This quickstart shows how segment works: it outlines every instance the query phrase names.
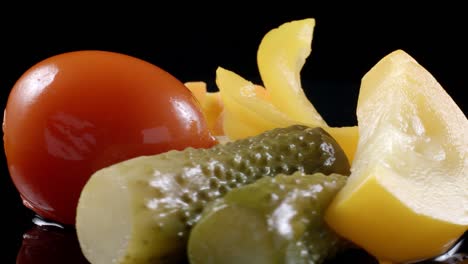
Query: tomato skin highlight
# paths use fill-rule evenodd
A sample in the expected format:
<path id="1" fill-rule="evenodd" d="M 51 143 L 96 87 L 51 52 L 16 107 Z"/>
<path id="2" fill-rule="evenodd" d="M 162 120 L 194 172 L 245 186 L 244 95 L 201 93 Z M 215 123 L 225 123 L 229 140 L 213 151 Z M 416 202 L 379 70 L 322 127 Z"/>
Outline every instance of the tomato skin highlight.
<path id="1" fill-rule="evenodd" d="M 5 152 L 11 177 L 21 196 L 25 205 L 43 217 L 65 224 L 74 224 L 77 202 L 82 188 L 92 173 L 114 163 L 138 156 L 156 154 L 173 149 L 181 150 L 187 147 L 206 148 L 216 144 L 215 138 L 210 134 L 197 101 L 183 83 L 167 72 L 156 66 L 140 59 L 126 55 L 107 51 L 88 50 L 70 52 L 53 56 L 38 63 L 25 72 L 15 84 L 9 96 L 4 115 L 3 127 Z"/>

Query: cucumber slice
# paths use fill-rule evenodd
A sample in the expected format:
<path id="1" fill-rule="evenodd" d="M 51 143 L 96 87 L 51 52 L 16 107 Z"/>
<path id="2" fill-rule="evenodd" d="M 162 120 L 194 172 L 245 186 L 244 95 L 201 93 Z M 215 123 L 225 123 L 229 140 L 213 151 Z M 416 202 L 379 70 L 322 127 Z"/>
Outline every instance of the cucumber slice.
<path id="1" fill-rule="evenodd" d="M 198 149 L 188 148 L 182 151 L 172 151 L 157 155 L 140 157 L 119 163 L 96 172 L 84 187 L 78 204 L 76 225 L 79 242 L 85 256 L 92 264 L 109 263 L 175 263 L 186 259 L 186 249 L 189 232 L 192 226 L 199 220 L 201 212 L 207 203 L 226 194 L 230 190 L 251 183 L 262 177 L 274 176 L 280 173 L 290 174 L 296 171 L 308 173 L 322 172 L 326 174 L 336 173 L 349 174 L 349 163 L 343 151 L 333 138 L 322 129 L 296 125 L 290 127 L 271 130 L 254 137 L 218 145 L 209 149 Z"/>
<path id="2" fill-rule="evenodd" d="M 288 263 L 301 264 L 323 263 L 326 259 L 332 257 L 348 243 L 335 234 L 325 223 L 323 217 L 324 212 L 336 194 L 344 185 L 347 177 L 338 174 L 326 175 L 319 173 L 308 175 L 298 172 L 291 175 L 279 175 L 273 178 L 263 178 L 252 184 L 233 190 L 222 198 L 218 199 L 205 209 L 200 220 L 191 231 L 188 247 L 188 253 L 191 264 L 230 264 L 245 263 L 268 264 L 284 264 Z"/>

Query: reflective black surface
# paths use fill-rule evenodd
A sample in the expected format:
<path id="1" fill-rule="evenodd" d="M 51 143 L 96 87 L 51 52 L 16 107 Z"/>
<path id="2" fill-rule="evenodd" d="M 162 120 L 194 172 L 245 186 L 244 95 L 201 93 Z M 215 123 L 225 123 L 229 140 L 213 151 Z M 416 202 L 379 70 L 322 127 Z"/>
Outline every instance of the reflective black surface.
<path id="1" fill-rule="evenodd" d="M 259 81 L 256 61 L 256 52 L 261 39 L 269 30 L 287 21 L 314 16 L 316 23 L 311 53 L 301 73 L 306 93 L 323 117 L 332 126 L 356 125 L 355 111 L 360 79 L 378 60 L 395 49 L 404 49 L 430 71 L 466 113 L 468 107 L 466 65 L 468 58 L 467 25 L 465 15 L 457 13 L 466 9 L 455 6 L 420 6 L 414 10 L 396 4 L 376 7 L 365 6 L 360 13 L 342 6 L 323 8 L 310 3 L 307 7 L 284 3 L 279 6 L 257 10 L 245 6 L 238 12 L 227 13 L 226 8 L 216 7 L 213 11 L 199 10 L 182 11 L 180 6 L 170 9 L 160 7 L 126 6 L 121 13 L 108 10 L 98 10 L 93 6 L 71 7 L 58 12 L 35 11 L 25 16 L 24 8 L 0 8 L 1 49 L 0 54 L 0 109 L 4 109 L 10 89 L 21 74 L 34 64 L 50 56 L 69 51 L 85 49 L 99 49 L 119 52 L 142 58 L 167 70 L 182 81 L 202 80 L 208 82 L 214 90 L 215 69 L 219 66 L 232 70 L 253 81 Z M 1 263 L 87 263 L 80 253 L 73 228 L 39 227 L 32 222 L 34 214 L 23 206 L 17 192 L 10 179 L 3 150 L 1 154 L 0 195 L 2 200 L 1 221 Z M 363 251 L 351 250 L 339 258 L 336 263 L 377 263 Z M 466 244 L 460 250 L 468 251 Z M 78 9 L 76 13 L 70 11 Z"/>
<path id="2" fill-rule="evenodd" d="M 85 258 L 82 253 L 77 239 L 75 230 L 72 228 L 64 228 L 53 226 L 41 226 L 35 225 L 29 229 L 23 234 L 21 247 L 19 248 L 16 260 L 16 264 L 61 264 L 65 263 L 76 264 L 84 264 L 89 263 Z"/>
<path id="3" fill-rule="evenodd" d="M 16 264 L 61 264 L 65 263 L 74 264 L 90 264 L 82 254 L 76 235 L 74 227 L 64 227 L 53 223 L 47 222 L 35 216 L 32 220 L 33 225 L 26 229 L 22 237 L 22 241 L 17 253 L 16 260 Z M 421 264 L 431 264 L 440 263 L 453 264 L 460 263 L 464 260 L 468 261 L 468 243 L 465 241 L 468 237 L 461 240 L 448 253 L 433 260 L 418 262 Z M 341 264 L 352 263 L 369 264 L 378 263 L 378 261 L 361 249 L 355 248 L 350 248 L 339 255 L 334 259 L 328 261 L 324 264 Z"/>

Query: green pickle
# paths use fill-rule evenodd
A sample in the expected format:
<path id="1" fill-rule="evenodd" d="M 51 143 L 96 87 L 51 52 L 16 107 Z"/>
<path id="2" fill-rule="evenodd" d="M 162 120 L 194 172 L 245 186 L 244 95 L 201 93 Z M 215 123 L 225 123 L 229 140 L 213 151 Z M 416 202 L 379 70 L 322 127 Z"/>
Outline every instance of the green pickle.
<path id="1" fill-rule="evenodd" d="M 76 225 L 79 242 L 85 256 L 92 264 L 109 263 L 178 263 L 187 259 L 187 242 L 190 230 L 198 221 L 205 206 L 210 202 L 223 196 L 231 190 L 254 182 L 263 177 L 273 177 L 280 173 L 291 174 L 297 171 L 312 174 L 318 172 L 326 174 L 336 173 L 349 175 L 349 163 L 343 151 L 333 138 L 321 128 L 311 128 L 299 125 L 295 125 L 285 128 L 274 129 L 253 137 L 217 145 L 208 149 L 198 149 L 188 148 L 182 151 L 172 151 L 152 156 L 139 157 L 110 166 L 95 173 L 86 184 L 79 199 Z"/>
<path id="2" fill-rule="evenodd" d="M 322 263 L 327 259 L 334 257 L 336 253 L 349 244 L 335 234 L 326 224 L 323 219 L 323 213 L 335 195 L 345 184 L 347 177 L 337 174 L 327 176 L 321 173 L 310 175 L 297 172 L 292 175 L 279 175 L 273 178 L 263 178 L 252 184 L 234 190 L 213 202 L 206 207 L 199 222 L 193 228 L 189 239 L 188 253 L 191 264 L 231 264 L 244 263 L 267 264 L 307 264 Z"/>

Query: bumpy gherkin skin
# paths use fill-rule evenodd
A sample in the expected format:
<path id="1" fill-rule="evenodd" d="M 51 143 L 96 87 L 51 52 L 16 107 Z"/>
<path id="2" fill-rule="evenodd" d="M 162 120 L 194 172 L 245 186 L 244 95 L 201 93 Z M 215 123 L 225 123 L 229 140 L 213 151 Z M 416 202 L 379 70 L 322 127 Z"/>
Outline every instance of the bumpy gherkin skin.
<path id="1" fill-rule="evenodd" d="M 348 243 L 335 234 L 332 230 L 328 228 L 323 219 L 323 214 L 329 204 L 338 191 L 343 187 L 346 181 L 346 177 L 338 174 L 332 174 L 328 176 L 318 173 L 310 175 L 297 172 L 292 175 L 279 175 L 273 178 L 263 178 L 254 183 L 233 190 L 223 197 L 216 200 L 206 207 L 201 218 L 191 231 L 188 247 L 188 253 L 191 264 L 230 264 L 245 263 L 268 264 L 313 264 L 322 263 L 328 258 L 332 257 Z"/>
<path id="2" fill-rule="evenodd" d="M 226 194 L 229 190 L 251 183 L 263 177 L 274 176 L 280 173 L 289 174 L 299 171 L 311 174 L 317 172 L 327 174 L 336 173 L 349 175 L 349 163 L 344 153 L 334 139 L 321 128 L 310 128 L 299 125 L 275 129 L 253 137 L 218 145 L 208 149 L 198 149 L 188 148 L 183 151 L 171 151 L 158 155 L 135 158 L 109 167 L 93 175 L 87 184 L 92 184 L 93 178 L 105 174 L 118 174 L 118 179 L 130 191 L 133 220 L 132 233 L 124 258 L 117 263 L 178 263 L 186 258 L 186 247 L 190 229 L 198 220 L 203 209 L 207 203 Z"/>

